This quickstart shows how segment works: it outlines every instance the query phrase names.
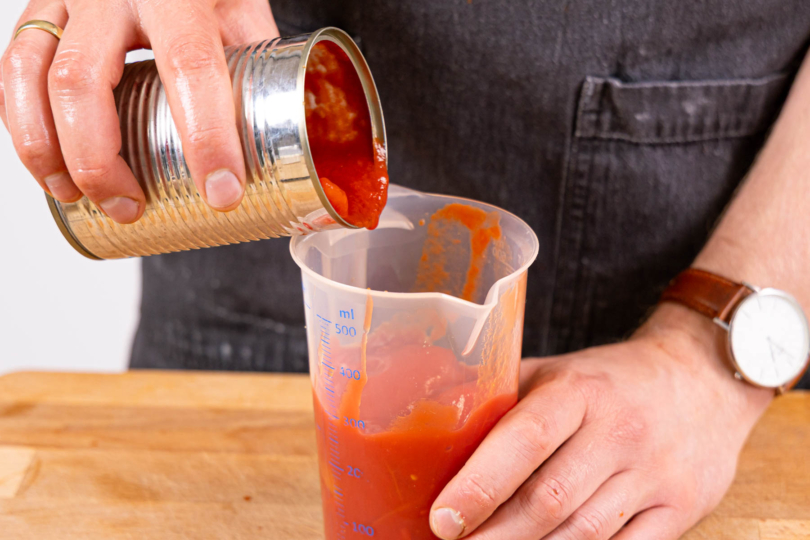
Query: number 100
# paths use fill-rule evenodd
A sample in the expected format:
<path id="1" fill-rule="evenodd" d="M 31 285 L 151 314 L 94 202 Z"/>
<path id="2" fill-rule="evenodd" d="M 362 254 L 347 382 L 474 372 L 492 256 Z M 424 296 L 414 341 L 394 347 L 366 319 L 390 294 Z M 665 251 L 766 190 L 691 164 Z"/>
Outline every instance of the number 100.
<path id="1" fill-rule="evenodd" d="M 354 522 L 352 523 L 354 532 L 358 532 L 365 535 L 373 537 L 375 533 L 373 527 L 360 524 Z"/>

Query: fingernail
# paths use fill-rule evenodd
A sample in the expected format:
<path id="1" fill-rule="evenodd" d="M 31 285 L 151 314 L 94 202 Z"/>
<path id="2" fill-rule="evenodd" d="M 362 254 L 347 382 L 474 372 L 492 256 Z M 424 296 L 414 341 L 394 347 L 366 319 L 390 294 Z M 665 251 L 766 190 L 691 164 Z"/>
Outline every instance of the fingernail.
<path id="1" fill-rule="evenodd" d="M 205 187 L 207 200 L 210 206 L 217 209 L 222 209 L 227 208 L 239 201 L 243 194 L 243 188 L 237 177 L 231 172 L 227 170 L 220 170 L 212 173 L 208 176 L 205 182 Z"/>
<path id="2" fill-rule="evenodd" d="M 450 508 L 441 508 L 434 510 L 431 514 L 431 527 L 434 533 L 444 540 L 454 540 L 460 537 L 463 533 L 465 529 L 464 520 L 458 512 Z"/>
<path id="3" fill-rule="evenodd" d="M 98 204 L 102 209 L 110 218 L 119 223 L 131 223 L 135 221 L 137 217 L 139 209 L 139 202 L 126 197 L 112 197 Z"/>
<path id="4" fill-rule="evenodd" d="M 53 197 L 61 201 L 73 201 L 80 197 L 81 193 L 72 180 L 69 174 L 63 171 L 48 176 L 44 178 L 44 182 Z"/>

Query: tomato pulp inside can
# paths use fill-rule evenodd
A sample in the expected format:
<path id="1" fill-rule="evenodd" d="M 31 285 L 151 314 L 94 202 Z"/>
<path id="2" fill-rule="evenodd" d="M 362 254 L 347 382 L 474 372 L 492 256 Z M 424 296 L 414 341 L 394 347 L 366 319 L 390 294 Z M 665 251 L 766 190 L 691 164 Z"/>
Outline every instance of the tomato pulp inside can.
<path id="1" fill-rule="evenodd" d="M 350 224 L 369 229 L 375 229 L 387 200 L 388 182 L 386 151 L 383 142 L 373 137 L 369 111 L 361 81 L 350 59 L 337 44 L 322 40 L 313 46 L 307 64 L 305 82 L 305 103 L 307 134 L 313 162 L 325 194 L 335 211 Z"/>

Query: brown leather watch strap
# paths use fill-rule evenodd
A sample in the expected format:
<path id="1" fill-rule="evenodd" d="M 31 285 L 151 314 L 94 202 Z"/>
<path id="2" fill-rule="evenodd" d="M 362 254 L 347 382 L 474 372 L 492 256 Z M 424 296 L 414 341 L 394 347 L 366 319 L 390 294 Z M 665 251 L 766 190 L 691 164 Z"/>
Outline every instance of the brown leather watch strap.
<path id="1" fill-rule="evenodd" d="M 728 322 L 734 307 L 753 291 L 745 285 L 737 283 L 712 273 L 702 270 L 691 268 L 682 272 L 672 280 L 662 295 L 660 301 L 670 301 L 680 303 L 697 311 L 712 319 L 716 318 L 724 322 Z"/>

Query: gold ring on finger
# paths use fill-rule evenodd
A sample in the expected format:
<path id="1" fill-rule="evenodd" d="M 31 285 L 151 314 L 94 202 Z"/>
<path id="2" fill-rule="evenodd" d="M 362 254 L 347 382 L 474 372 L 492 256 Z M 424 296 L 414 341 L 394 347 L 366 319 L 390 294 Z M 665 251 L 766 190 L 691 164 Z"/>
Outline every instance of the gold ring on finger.
<path id="1" fill-rule="evenodd" d="M 63 29 L 56 25 L 50 22 L 42 20 L 31 20 L 19 26 L 14 36 L 14 40 L 24 31 L 30 29 L 38 29 L 49 33 L 58 39 L 61 39 L 63 33 Z"/>

